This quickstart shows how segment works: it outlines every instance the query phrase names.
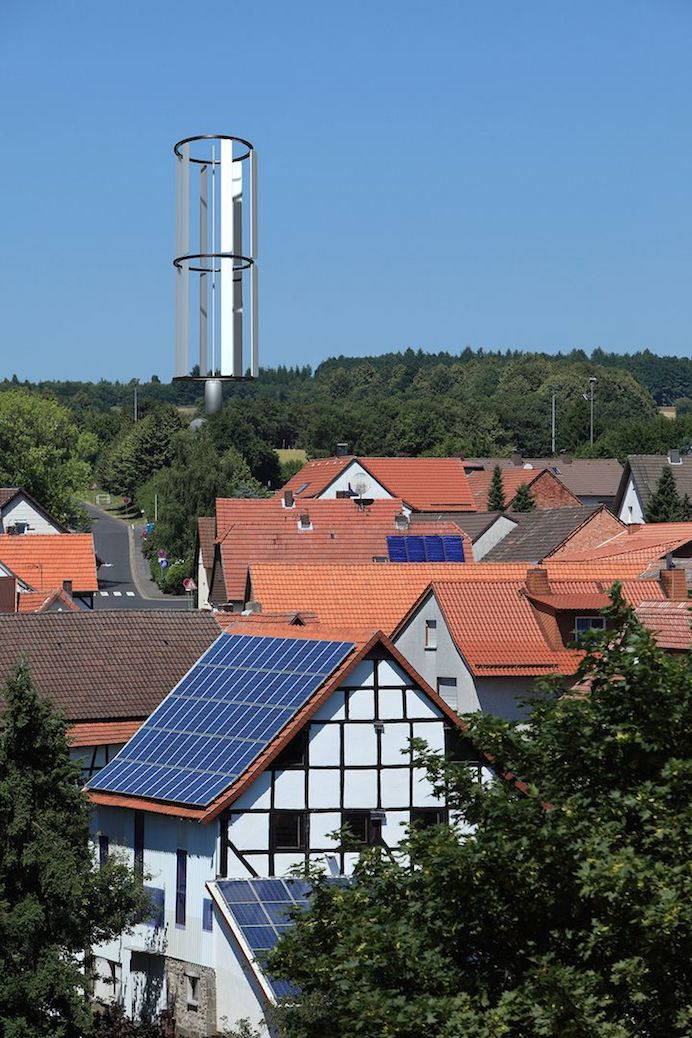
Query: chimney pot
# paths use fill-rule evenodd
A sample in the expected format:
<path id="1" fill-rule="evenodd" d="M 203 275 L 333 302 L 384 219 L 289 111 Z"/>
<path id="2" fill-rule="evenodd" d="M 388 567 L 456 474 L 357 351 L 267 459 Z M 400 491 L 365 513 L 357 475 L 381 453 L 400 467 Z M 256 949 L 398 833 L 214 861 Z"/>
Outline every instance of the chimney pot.
<path id="1" fill-rule="evenodd" d="M 525 586 L 527 591 L 531 594 L 551 594 L 551 589 L 546 569 L 538 566 L 528 568 L 525 580 Z"/>
<path id="2" fill-rule="evenodd" d="M 681 567 L 679 568 L 666 568 L 661 571 L 660 578 L 663 591 L 667 599 L 678 601 L 687 600 L 686 570 Z"/>

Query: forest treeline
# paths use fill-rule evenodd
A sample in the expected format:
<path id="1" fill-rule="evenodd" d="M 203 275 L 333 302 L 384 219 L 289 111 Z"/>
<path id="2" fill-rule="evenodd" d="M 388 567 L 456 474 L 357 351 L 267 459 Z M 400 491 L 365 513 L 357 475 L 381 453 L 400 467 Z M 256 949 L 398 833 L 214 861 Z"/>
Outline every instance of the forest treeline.
<path id="1" fill-rule="evenodd" d="M 527 457 L 548 455 L 551 447 L 551 401 L 555 396 L 556 450 L 570 450 L 579 456 L 624 457 L 631 453 L 665 453 L 671 446 L 686 450 L 692 446 L 692 358 L 658 356 L 648 351 L 613 355 L 597 348 L 588 356 L 580 350 L 556 354 L 472 351 L 430 353 L 413 349 L 376 356 L 329 358 L 313 372 L 309 366 L 263 369 L 257 381 L 226 386 L 223 412 L 192 432 L 189 421 L 203 413 L 199 382 L 165 383 L 155 376 L 148 382 L 20 382 L 16 377 L 0 382 L 0 480 L 37 488 L 58 513 L 69 516 L 68 498 L 84 480 L 129 497 L 149 516 L 153 499 L 157 499 L 159 522 L 149 550 L 166 550 L 173 564 L 161 579 L 173 588 L 190 569 L 197 515 L 211 513 L 216 495 L 255 495 L 269 492 L 291 474 L 291 466 L 280 467 L 276 448 L 302 448 L 312 457 L 334 454 L 337 442 L 347 443 L 351 452 L 369 455 L 506 456 L 516 449 Z M 595 376 L 594 445 L 590 445 L 589 379 Z M 679 417 L 673 421 L 657 413 L 660 405 L 675 405 Z M 46 454 L 59 407 L 62 433 Z M 30 452 L 33 426 L 41 454 Z M 134 422 L 135 390 L 139 421 Z"/>

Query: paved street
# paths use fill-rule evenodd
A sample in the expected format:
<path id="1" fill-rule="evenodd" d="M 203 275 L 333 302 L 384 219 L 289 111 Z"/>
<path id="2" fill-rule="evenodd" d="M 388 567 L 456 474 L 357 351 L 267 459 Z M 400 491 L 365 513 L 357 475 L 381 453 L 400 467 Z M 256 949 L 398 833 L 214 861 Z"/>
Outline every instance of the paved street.
<path id="1" fill-rule="evenodd" d="M 148 576 L 148 565 L 143 558 L 139 549 L 139 533 L 135 532 L 135 550 L 139 557 L 135 560 L 138 565 L 138 578 L 135 584 L 132 573 L 128 524 L 124 521 L 112 517 L 97 507 L 86 505 L 87 510 L 93 519 L 93 530 L 96 552 L 101 564 L 98 570 L 99 590 L 94 599 L 95 609 L 166 609 L 183 610 L 191 607 L 187 597 L 162 595 Z"/>

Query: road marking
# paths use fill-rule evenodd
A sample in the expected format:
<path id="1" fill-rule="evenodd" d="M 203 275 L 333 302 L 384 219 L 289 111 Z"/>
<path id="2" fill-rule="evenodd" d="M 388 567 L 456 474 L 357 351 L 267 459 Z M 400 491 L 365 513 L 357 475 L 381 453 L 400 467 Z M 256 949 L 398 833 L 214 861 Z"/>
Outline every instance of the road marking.
<path id="1" fill-rule="evenodd" d="M 126 591 L 126 596 L 130 597 L 134 597 L 135 596 L 135 592 L 131 591 Z"/>
<path id="2" fill-rule="evenodd" d="M 100 596 L 105 597 L 106 597 L 110 594 L 109 593 L 108 591 L 103 591 L 103 590 L 99 592 Z"/>
<path id="3" fill-rule="evenodd" d="M 122 596 L 122 592 L 120 591 L 114 591 L 113 593 L 114 597 L 120 597 Z"/>

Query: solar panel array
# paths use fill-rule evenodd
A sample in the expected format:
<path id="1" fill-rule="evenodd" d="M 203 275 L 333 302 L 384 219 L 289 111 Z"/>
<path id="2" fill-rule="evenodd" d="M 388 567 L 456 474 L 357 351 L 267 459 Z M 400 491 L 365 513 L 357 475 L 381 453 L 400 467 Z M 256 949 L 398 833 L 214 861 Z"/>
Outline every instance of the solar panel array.
<path id="1" fill-rule="evenodd" d="M 222 634 L 171 692 L 113 760 L 87 783 L 89 789 L 205 807 L 238 778 L 353 649 L 352 642 Z"/>
<path id="2" fill-rule="evenodd" d="M 391 535 L 387 537 L 388 554 L 390 562 L 464 562 L 463 540 L 461 536 L 449 535 Z"/>

